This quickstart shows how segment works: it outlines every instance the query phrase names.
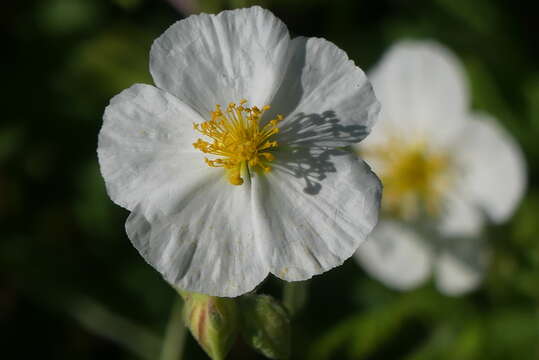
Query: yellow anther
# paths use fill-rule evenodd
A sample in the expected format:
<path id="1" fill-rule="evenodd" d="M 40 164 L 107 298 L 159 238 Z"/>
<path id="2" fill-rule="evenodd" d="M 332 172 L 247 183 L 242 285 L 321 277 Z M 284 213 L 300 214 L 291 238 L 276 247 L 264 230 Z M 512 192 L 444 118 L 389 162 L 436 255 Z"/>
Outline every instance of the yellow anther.
<path id="1" fill-rule="evenodd" d="M 420 142 L 413 145 L 405 144 L 396 140 L 391 140 L 383 146 L 374 147 L 362 152 L 368 159 L 372 159 L 382 165 L 379 174 L 384 185 L 384 195 L 382 201 L 383 208 L 392 215 L 403 218 L 414 218 L 424 211 L 433 216 L 437 215 L 441 212 L 442 196 L 453 181 L 452 170 L 452 163 L 449 157 L 444 154 L 430 152 L 424 143 Z"/>
<path id="2" fill-rule="evenodd" d="M 260 121 L 265 111 L 269 109 L 268 105 L 262 107 L 262 111 L 256 106 L 249 108 L 244 106 L 248 100 L 242 99 L 238 105 L 232 102 L 228 104 L 226 112 L 222 113 L 220 105 L 216 105 L 215 110 L 211 112 L 211 119 L 200 124 L 193 124 L 195 130 L 211 139 L 210 141 L 199 139 L 192 145 L 197 149 L 205 153 L 219 156 L 215 159 L 205 159 L 206 164 L 211 167 L 223 167 L 227 172 L 227 177 L 229 182 L 234 185 L 241 185 L 244 181 L 242 177 L 243 169 L 247 168 L 247 173 L 252 173 L 249 168 L 255 171 L 259 170 L 266 173 L 272 169 L 267 163 L 274 160 L 275 156 L 269 152 L 278 146 L 277 142 L 269 140 L 271 136 L 279 132 L 277 125 L 284 117 L 280 115 L 261 126 Z"/>
<path id="3" fill-rule="evenodd" d="M 260 156 L 264 157 L 267 161 L 273 161 L 275 158 L 273 154 L 267 152 L 265 153 L 260 153 Z"/>

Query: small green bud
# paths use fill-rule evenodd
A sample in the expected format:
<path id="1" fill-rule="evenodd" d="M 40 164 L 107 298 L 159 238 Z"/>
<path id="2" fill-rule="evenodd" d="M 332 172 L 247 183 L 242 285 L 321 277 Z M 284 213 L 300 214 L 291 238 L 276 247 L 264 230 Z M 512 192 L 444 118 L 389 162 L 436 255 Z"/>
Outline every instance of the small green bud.
<path id="1" fill-rule="evenodd" d="M 272 297 L 264 295 L 249 295 L 241 298 L 240 304 L 242 313 L 243 327 L 242 331 L 246 342 L 262 354 L 271 359 L 287 359 L 290 355 L 291 333 L 290 322 L 290 318 L 285 308 Z"/>
<path id="2" fill-rule="evenodd" d="M 181 294 L 185 302 L 184 309 L 185 322 L 191 333 L 211 359 L 216 360 L 224 360 L 236 340 L 239 329 L 239 317 L 236 303 L 234 299 L 215 297 L 207 295 L 195 293 L 188 293 L 181 290 Z"/>

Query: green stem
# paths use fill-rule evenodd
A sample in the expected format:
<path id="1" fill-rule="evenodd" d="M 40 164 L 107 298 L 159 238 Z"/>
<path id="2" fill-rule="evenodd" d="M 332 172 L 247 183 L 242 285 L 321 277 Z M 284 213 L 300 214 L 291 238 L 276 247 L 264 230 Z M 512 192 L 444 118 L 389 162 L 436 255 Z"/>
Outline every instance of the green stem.
<path id="1" fill-rule="evenodd" d="M 159 351 L 161 339 L 142 326 L 133 322 L 129 319 L 121 316 L 111 311 L 101 304 L 90 298 L 80 297 L 76 297 L 66 308 L 71 315 L 86 329 L 93 333 L 113 341 L 128 351 L 142 359 L 151 360 L 155 358 Z"/>
<path id="2" fill-rule="evenodd" d="M 308 285 L 307 281 L 300 281 L 296 282 L 285 282 L 283 290 L 283 304 L 288 310 L 291 316 L 293 316 L 302 309 L 306 302 L 308 297 Z"/>
<path id="3" fill-rule="evenodd" d="M 172 308 L 169 320 L 167 326 L 161 352 L 160 360 L 181 360 L 183 357 L 183 351 L 186 337 L 187 329 L 184 324 L 183 313 L 183 302 L 181 298 L 178 298 Z"/>

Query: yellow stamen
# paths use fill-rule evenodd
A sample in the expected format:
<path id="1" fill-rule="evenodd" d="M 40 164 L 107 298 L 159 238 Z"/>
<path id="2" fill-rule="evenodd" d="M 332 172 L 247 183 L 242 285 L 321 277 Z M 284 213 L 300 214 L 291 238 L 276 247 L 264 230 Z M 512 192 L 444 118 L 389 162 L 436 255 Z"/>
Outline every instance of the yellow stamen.
<path id="1" fill-rule="evenodd" d="M 412 145 L 403 143 L 396 140 L 391 140 L 383 146 L 374 147 L 362 153 L 367 159 L 371 158 L 381 167 L 377 170 L 384 185 L 382 208 L 391 215 L 409 220 L 420 215 L 420 211 L 425 211 L 428 215 L 437 216 L 441 210 L 443 196 L 452 182 L 452 164 L 450 158 L 445 154 L 430 152 L 425 143 L 421 142 Z"/>
<path id="2" fill-rule="evenodd" d="M 192 145 L 197 149 L 205 153 L 220 156 L 215 159 L 204 159 L 210 167 L 221 167 L 227 170 L 227 176 L 230 183 L 234 185 L 243 185 L 242 171 L 251 168 L 255 171 L 259 170 L 265 173 L 270 171 L 272 167 L 268 164 L 276 158 L 271 152 L 278 147 L 278 142 L 270 141 L 270 137 L 279 132 L 277 125 L 283 118 L 280 114 L 260 128 L 260 122 L 262 115 L 270 108 L 267 104 L 260 109 L 255 106 L 250 108 L 244 106 L 248 100 L 240 100 L 239 105 L 231 103 L 227 106 L 226 110 L 222 110 L 220 105 L 216 105 L 216 109 L 211 114 L 211 120 L 198 124 L 194 124 L 194 130 L 212 139 L 210 142 L 199 139 Z"/>

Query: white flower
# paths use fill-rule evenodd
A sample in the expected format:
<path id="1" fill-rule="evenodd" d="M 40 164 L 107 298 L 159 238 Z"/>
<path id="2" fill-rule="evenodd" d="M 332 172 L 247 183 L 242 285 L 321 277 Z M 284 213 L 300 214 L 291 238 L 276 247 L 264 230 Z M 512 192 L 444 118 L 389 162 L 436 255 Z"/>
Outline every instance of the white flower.
<path id="1" fill-rule="evenodd" d="M 199 7 L 198 1 L 196 0 L 168 0 L 169 3 L 173 6 L 180 12 L 184 14 L 190 14 L 196 11 Z"/>
<path id="2" fill-rule="evenodd" d="M 126 226 L 128 236 L 144 258 L 172 284 L 185 290 L 219 296 L 236 296 L 250 291 L 270 273 L 288 281 L 304 280 L 339 265 L 353 254 L 377 221 L 381 186 L 377 177 L 346 146 L 360 141 L 367 135 L 378 113 L 379 105 L 364 73 L 349 60 L 344 52 L 328 41 L 316 38 L 290 38 L 286 26 L 268 11 L 255 7 L 212 15 L 202 14 L 177 22 L 153 43 L 150 55 L 150 68 L 156 87 L 136 84 L 113 98 L 105 113 L 98 146 L 99 161 L 108 192 L 113 201 L 131 211 Z"/>
<path id="3" fill-rule="evenodd" d="M 437 287 L 445 294 L 457 295 L 475 288 L 480 282 L 485 266 L 485 248 L 480 239 L 480 232 L 486 220 L 498 223 L 504 221 L 511 215 L 523 194 L 525 186 L 525 164 L 519 148 L 510 136 L 488 115 L 471 112 L 464 72 L 458 60 L 445 48 L 433 42 L 402 42 L 392 47 L 372 73 L 372 83 L 382 105 L 382 112 L 377 126 L 367 140 L 359 145 L 359 151 L 380 176 L 384 185 L 382 204 L 383 217 L 365 244 L 357 252 L 356 257 L 368 273 L 392 288 L 404 290 L 419 286 L 434 272 Z"/>

